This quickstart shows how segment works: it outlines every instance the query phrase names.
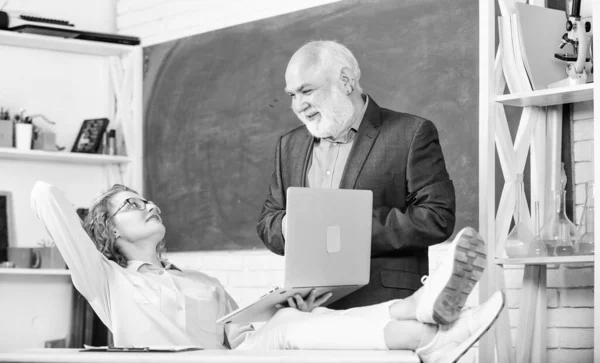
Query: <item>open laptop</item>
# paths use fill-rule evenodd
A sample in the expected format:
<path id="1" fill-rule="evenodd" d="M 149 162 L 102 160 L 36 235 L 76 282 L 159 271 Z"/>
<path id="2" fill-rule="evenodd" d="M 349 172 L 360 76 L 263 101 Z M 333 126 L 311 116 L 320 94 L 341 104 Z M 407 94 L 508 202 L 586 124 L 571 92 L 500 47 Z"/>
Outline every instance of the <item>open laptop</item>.
<path id="1" fill-rule="evenodd" d="M 287 304 L 287 298 L 297 294 L 305 298 L 313 288 L 317 290 L 316 296 L 331 291 L 332 295 L 323 306 L 334 302 L 369 283 L 370 271 L 371 233 L 372 215 L 372 192 L 367 190 L 332 189 L 289 187 L 287 191 L 287 237 L 285 245 L 285 275 L 283 287 L 277 287 L 254 302 L 238 309 L 219 319 L 216 323 L 249 323 L 266 321 L 277 312 L 276 304 Z"/>

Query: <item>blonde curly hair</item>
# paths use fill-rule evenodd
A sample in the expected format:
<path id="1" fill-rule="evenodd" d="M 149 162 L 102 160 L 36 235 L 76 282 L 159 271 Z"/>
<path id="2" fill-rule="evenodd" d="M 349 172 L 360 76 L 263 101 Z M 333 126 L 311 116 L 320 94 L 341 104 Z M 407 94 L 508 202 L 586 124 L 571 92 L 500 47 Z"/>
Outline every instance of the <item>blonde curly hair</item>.
<path id="1" fill-rule="evenodd" d="M 95 244 L 97 249 L 107 258 L 115 262 L 123 267 L 127 267 L 127 259 L 119 249 L 116 243 L 117 239 L 114 234 L 114 224 L 112 220 L 109 205 L 113 196 L 121 192 L 127 191 L 139 194 L 134 190 L 123 185 L 115 184 L 108 191 L 104 193 L 95 200 L 83 222 L 83 228 Z M 159 260 L 163 261 L 162 256 L 166 249 L 165 244 L 166 244 L 164 237 L 157 245 L 157 252 Z"/>

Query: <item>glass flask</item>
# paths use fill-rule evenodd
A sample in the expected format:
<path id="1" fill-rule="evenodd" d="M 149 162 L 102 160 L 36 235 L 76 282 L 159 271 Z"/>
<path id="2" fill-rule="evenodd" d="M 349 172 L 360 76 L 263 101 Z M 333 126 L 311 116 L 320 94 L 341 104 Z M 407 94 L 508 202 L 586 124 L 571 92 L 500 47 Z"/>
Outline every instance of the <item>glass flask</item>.
<path id="1" fill-rule="evenodd" d="M 541 257 L 548 256 L 547 248 L 540 236 L 539 207 L 539 202 L 535 201 L 535 226 L 534 230 L 536 235 L 535 236 L 529 245 L 529 254 L 528 252 L 529 257 Z"/>
<path id="2" fill-rule="evenodd" d="M 568 218 L 565 211 L 565 207 L 566 191 L 553 191 L 554 199 L 553 205 L 554 209 L 542 227 L 540 234 L 542 239 L 546 245 L 549 256 L 568 256 L 573 254 L 574 250 L 574 245 L 577 240 L 577 228 Z"/>
<path id="3" fill-rule="evenodd" d="M 504 250 L 509 258 L 518 258 L 527 257 L 529 253 L 529 244 L 533 239 L 534 236 L 528 227 L 521 219 L 521 212 L 524 208 L 523 203 L 525 202 L 523 199 L 524 191 L 523 174 L 517 174 L 516 185 L 516 201 L 515 224 L 514 226 L 508 235 L 504 245 Z"/>
<path id="4" fill-rule="evenodd" d="M 579 238 L 576 247 L 576 253 L 580 255 L 594 255 L 594 182 L 588 182 L 586 186 L 586 199 L 583 211 L 578 228 L 578 234 Z"/>

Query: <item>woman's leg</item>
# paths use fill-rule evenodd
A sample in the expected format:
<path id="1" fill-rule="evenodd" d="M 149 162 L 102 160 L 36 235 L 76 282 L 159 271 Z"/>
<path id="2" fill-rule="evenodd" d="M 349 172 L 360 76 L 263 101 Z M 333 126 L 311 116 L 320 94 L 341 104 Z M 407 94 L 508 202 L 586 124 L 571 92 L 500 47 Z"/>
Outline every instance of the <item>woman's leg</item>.
<path id="1" fill-rule="evenodd" d="M 349 316 L 382 319 L 405 320 L 416 320 L 416 310 L 422 294 L 422 287 L 412 295 L 404 299 L 391 300 L 383 303 L 343 310 L 336 310 L 320 307 L 314 309 L 312 313 L 319 315 L 326 315 Z"/>
<path id="2" fill-rule="evenodd" d="M 435 363 L 441 361 L 454 361 L 460 357 L 489 329 L 498 316 L 504 305 L 504 295 L 497 291 L 490 299 L 476 308 L 464 311 L 457 321 L 449 325 L 440 326 L 407 320 L 397 321 L 381 321 L 349 316 L 304 313 L 293 309 L 282 309 L 266 324 L 252 336 L 250 344 L 243 344 L 243 349 L 263 350 L 284 349 L 303 349 L 307 350 L 328 349 L 363 350 L 375 350 L 400 349 L 415 350 L 424 363 Z"/>
<path id="3" fill-rule="evenodd" d="M 385 335 L 386 326 L 390 323 L 389 317 L 385 319 L 366 319 L 361 317 L 326 314 L 315 314 L 302 312 L 291 308 L 284 308 L 279 311 L 264 325 L 253 336 L 252 348 L 258 350 L 281 349 L 306 349 L 310 350 L 321 349 L 375 350 L 387 350 Z M 407 347 L 403 349 L 411 349 Z"/>
<path id="4" fill-rule="evenodd" d="M 395 300 L 390 306 L 389 310 L 391 318 L 395 320 L 417 320 L 416 315 L 417 308 L 420 302 L 421 297 L 423 292 L 423 288 L 421 288 L 412 295 L 407 298 L 399 300 Z"/>
<path id="5" fill-rule="evenodd" d="M 424 324 L 414 320 L 401 320 L 397 321 L 391 321 L 384 327 L 384 337 L 387 348 L 391 350 L 414 350 L 431 342 L 435 336 L 437 331 L 437 326 L 428 324 Z"/>
<path id="6" fill-rule="evenodd" d="M 408 320 L 396 321 L 387 319 L 383 320 L 372 320 L 354 316 L 349 316 L 325 314 L 311 314 L 292 309 L 282 309 L 270 320 L 257 331 L 254 337 L 253 349 L 260 350 L 285 349 L 303 349 L 307 350 L 326 349 L 369 350 L 414 350 L 427 344 L 433 340 L 437 331 L 437 326 Z"/>

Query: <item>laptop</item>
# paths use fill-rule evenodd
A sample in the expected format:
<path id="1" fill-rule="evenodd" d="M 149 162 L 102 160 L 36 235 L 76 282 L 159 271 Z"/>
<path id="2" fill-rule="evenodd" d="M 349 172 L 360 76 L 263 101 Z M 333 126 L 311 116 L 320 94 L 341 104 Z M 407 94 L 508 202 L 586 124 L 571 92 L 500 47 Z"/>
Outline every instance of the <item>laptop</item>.
<path id="1" fill-rule="evenodd" d="M 276 304 L 287 304 L 287 298 L 297 294 L 305 298 L 312 289 L 316 289 L 316 296 L 332 291 L 332 295 L 323 306 L 330 304 L 368 284 L 370 273 L 371 234 L 372 214 L 372 192 L 367 190 L 333 189 L 289 187 L 287 191 L 287 237 L 285 245 L 285 258 L 284 285 L 270 291 L 251 304 L 240 308 L 219 319 L 217 323 L 233 323 L 242 324 L 267 321 L 277 312 Z"/>

